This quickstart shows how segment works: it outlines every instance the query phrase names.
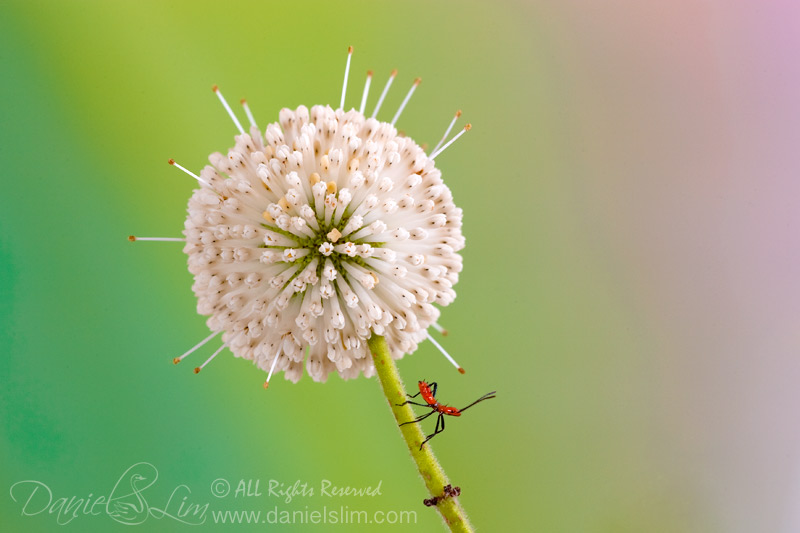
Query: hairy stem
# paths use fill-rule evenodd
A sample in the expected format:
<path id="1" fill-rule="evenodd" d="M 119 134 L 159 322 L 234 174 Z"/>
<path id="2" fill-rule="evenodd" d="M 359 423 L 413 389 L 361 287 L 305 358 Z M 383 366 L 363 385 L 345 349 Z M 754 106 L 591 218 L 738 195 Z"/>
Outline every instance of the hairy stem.
<path id="1" fill-rule="evenodd" d="M 399 427 L 400 432 L 423 480 L 431 496 L 441 497 L 436 507 L 452 532 L 472 532 L 473 528 L 456 497 L 441 498 L 445 486 L 450 484 L 446 475 L 433 454 L 429 442 L 420 450 L 420 445 L 425 438 L 419 424 L 407 424 Z M 381 336 L 373 334 L 368 342 L 381 385 L 397 424 L 415 419 L 416 417 L 409 404 L 398 406 L 406 400 L 406 392 L 394 361 L 391 357 L 385 339 Z"/>

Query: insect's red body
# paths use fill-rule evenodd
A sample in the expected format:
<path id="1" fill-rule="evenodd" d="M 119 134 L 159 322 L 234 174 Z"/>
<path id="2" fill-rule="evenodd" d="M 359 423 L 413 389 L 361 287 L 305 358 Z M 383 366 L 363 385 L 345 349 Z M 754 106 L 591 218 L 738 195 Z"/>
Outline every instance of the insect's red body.
<path id="1" fill-rule="evenodd" d="M 431 412 L 416 419 L 408 422 L 400 423 L 401 426 L 406 424 L 419 422 L 424 419 L 433 414 L 438 412 L 438 417 L 435 431 L 425 439 L 420 446 L 420 450 L 424 444 L 434 436 L 444 430 L 444 415 L 455 416 L 461 416 L 463 411 L 481 401 L 495 397 L 495 391 L 490 392 L 469 405 L 461 409 L 449 406 L 439 403 L 435 397 L 437 386 L 436 381 L 429 384 L 423 380 L 418 382 L 419 393 L 413 395 L 406 395 L 410 398 L 414 398 L 421 395 L 426 404 L 415 403 L 409 400 L 400 405 L 412 404 L 430 408 Z"/>
<path id="2" fill-rule="evenodd" d="M 418 383 L 420 393 L 424 401 L 437 412 L 440 413 L 452 416 L 460 416 L 461 412 L 458 408 L 447 406 L 439 403 L 434 397 L 434 393 L 431 389 L 430 385 L 423 380 Z"/>
<path id="3" fill-rule="evenodd" d="M 430 405 L 434 405 L 438 404 L 429 385 L 423 380 L 418 382 L 418 386 L 421 394 L 425 402 Z"/>

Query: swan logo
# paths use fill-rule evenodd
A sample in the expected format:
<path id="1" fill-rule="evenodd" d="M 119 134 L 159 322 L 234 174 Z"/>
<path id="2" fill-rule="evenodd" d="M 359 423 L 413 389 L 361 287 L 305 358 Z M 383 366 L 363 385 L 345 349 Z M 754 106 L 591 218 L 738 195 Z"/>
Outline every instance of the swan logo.
<path id="1" fill-rule="evenodd" d="M 192 493 L 190 488 L 184 484 L 175 486 L 162 506 L 151 505 L 145 494 L 158 481 L 158 471 L 155 466 L 147 462 L 140 462 L 129 467 L 117 480 L 111 491 L 107 494 L 95 495 L 91 493 L 86 496 L 70 496 L 56 497 L 48 485 L 38 480 L 25 480 L 14 483 L 9 490 L 13 501 L 21 505 L 22 516 L 54 515 L 58 525 L 64 525 L 81 516 L 95 516 L 106 515 L 115 521 L 127 525 L 138 525 L 149 519 L 170 519 L 189 525 L 199 525 L 205 522 L 209 504 L 192 503 L 189 499 Z"/>

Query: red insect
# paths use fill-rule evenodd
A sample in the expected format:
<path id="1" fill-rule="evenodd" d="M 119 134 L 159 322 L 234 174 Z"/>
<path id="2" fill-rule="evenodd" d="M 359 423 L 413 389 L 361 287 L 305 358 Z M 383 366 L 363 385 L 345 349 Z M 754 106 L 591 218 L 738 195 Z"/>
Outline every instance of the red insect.
<path id="1" fill-rule="evenodd" d="M 445 426 L 444 419 L 444 415 L 455 416 L 461 416 L 462 412 L 480 402 L 487 399 L 495 398 L 496 390 L 488 393 L 465 407 L 460 409 L 453 407 L 440 404 L 435 397 L 437 389 L 437 383 L 433 382 L 429 384 L 423 380 L 418 382 L 419 392 L 414 395 L 406 394 L 410 398 L 415 398 L 421 394 L 425 404 L 415 402 L 408 400 L 401 404 L 395 404 L 401 406 L 409 404 L 431 408 L 431 412 L 420 416 L 414 420 L 406 422 L 400 424 L 400 426 L 408 424 L 420 422 L 435 413 L 439 413 L 434 433 L 427 436 L 420 446 L 421 450 L 425 443 L 444 430 Z"/>

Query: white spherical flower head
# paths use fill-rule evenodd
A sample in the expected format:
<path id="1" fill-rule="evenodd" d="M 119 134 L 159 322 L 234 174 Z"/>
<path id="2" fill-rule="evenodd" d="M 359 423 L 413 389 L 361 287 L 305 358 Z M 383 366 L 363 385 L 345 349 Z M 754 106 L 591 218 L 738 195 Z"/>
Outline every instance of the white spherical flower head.
<path id="1" fill-rule="evenodd" d="M 319 106 L 280 110 L 279 121 L 268 125 L 262 134 L 245 104 L 251 126 L 247 134 L 215 86 L 215 90 L 241 132 L 228 154 L 214 153 L 197 178 L 200 187 L 190 197 L 184 235 L 198 313 L 209 316 L 207 325 L 237 357 L 248 359 L 270 373 L 282 371 L 291 382 L 301 379 L 304 365 L 313 381 L 325 381 L 332 371 L 347 379 L 375 373 L 367 342 L 371 334 L 383 335 L 394 359 L 414 351 L 432 326 L 437 329 L 438 307 L 450 304 L 456 295 L 453 289 L 462 267 L 462 215 L 433 160 L 442 149 L 427 155 L 412 139 L 398 134 L 394 124 L 420 80 L 416 81 L 391 124 L 364 116 L 370 73 L 359 110 Z M 376 108 L 375 116 L 394 76 L 394 71 Z"/>

